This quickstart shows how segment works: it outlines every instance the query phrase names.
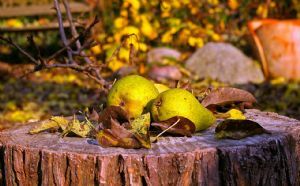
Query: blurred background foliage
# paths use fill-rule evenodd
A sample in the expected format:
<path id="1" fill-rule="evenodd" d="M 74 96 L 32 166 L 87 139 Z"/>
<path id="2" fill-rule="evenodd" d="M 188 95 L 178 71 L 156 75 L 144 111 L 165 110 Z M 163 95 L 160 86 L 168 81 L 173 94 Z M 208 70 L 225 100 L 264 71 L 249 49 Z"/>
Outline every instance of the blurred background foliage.
<path id="1" fill-rule="evenodd" d="M 253 57 L 247 26 L 249 20 L 265 18 L 288 19 L 300 18 L 300 5 L 297 0 L 199 0 L 101 0 L 85 0 L 94 10 L 84 18 L 91 20 L 94 15 L 98 15 L 102 22 L 95 27 L 93 35 L 98 43 L 88 53 L 95 55 L 93 59 L 101 63 L 106 62 L 112 73 L 129 64 L 130 47 L 134 46 L 137 51 L 137 64 L 145 64 L 147 51 L 156 47 L 165 46 L 179 50 L 182 54 L 182 61 L 189 57 L 197 48 L 201 48 L 204 44 L 211 41 L 231 43 L 240 48 L 247 54 Z M 14 123 L 21 123 L 46 118 L 52 115 L 70 115 L 77 111 L 97 103 L 105 98 L 95 84 L 82 76 L 69 71 L 59 70 L 43 72 L 30 75 L 28 80 L 19 80 L 15 75 L 2 73 L 5 66 L 0 69 L 1 74 L 0 81 L 0 129 L 5 128 Z M 258 98 L 260 109 L 274 111 L 297 118 L 300 93 L 298 83 L 289 83 L 285 82 L 272 84 L 267 82 L 259 85 L 247 85 L 242 87 L 252 92 Z M 54 20 L 54 16 L 13 17 L 0 20 L 0 26 L 15 28 L 21 28 L 30 25 L 45 25 Z M 41 48 L 43 56 L 54 51 L 60 46 L 58 31 L 34 32 L 36 42 Z M 16 51 L 3 44 L 0 47 L 0 57 L 2 61 L 26 62 L 25 58 L 17 55 Z M 31 48 L 27 45 L 26 34 L 14 33 L 5 33 L 5 35 L 13 37 L 21 45 L 27 47 L 30 52 Z M 117 56 L 110 58 L 118 46 L 122 46 Z M 135 34 L 129 38 L 128 34 Z"/>

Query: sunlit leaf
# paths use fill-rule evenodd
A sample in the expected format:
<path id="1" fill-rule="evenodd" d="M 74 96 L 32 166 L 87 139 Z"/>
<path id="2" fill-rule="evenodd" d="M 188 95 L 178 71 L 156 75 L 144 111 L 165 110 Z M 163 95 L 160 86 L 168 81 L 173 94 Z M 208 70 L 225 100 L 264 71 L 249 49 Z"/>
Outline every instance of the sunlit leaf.
<path id="1" fill-rule="evenodd" d="M 218 124 L 215 130 L 215 137 L 218 139 L 222 139 L 226 138 L 238 140 L 246 137 L 256 135 L 266 133 L 270 133 L 262 127 L 262 126 L 255 122 L 250 120 L 237 120 L 227 119 Z"/>
<path id="2" fill-rule="evenodd" d="M 48 120 L 42 121 L 39 124 L 29 131 L 30 134 L 34 134 L 51 129 L 58 128 L 62 128 L 60 129 L 64 130 L 68 124 L 69 120 L 63 117 L 55 116 Z"/>
<path id="3" fill-rule="evenodd" d="M 150 136 L 149 132 L 150 124 L 150 113 L 146 113 L 138 117 L 131 122 L 131 128 L 130 130 L 143 147 L 147 148 L 151 148 Z"/>
<path id="4" fill-rule="evenodd" d="M 94 128 L 92 123 L 86 118 L 84 119 L 86 120 L 81 122 L 74 116 L 72 121 L 70 121 L 65 129 L 63 130 L 62 135 L 63 137 L 69 134 L 69 133 L 73 133 L 79 136 L 84 138 L 88 136 L 92 130 Z"/>

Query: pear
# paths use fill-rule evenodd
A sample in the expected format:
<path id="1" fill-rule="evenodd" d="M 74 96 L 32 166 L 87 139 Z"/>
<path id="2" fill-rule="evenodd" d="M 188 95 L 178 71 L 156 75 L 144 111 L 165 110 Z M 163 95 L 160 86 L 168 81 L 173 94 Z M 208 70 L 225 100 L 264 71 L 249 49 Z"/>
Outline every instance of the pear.
<path id="1" fill-rule="evenodd" d="M 156 121 L 163 121 L 171 118 L 177 116 L 185 117 L 194 123 L 196 128 L 196 131 L 203 130 L 209 127 L 214 123 L 216 119 L 214 115 L 210 111 L 200 104 L 200 102 L 195 98 L 193 94 L 186 90 L 178 88 L 173 88 L 175 89 L 170 89 L 163 92 L 159 94 L 152 104 L 151 109 L 152 118 Z"/>
<path id="2" fill-rule="evenodd" d="M 154 84 L 154 85 L 157 89 L 159 93 L 161 93 L 165 91 L 171 89 L 169 87 L 163 84 L 157 83 Z"/>
<path id="3" fill-rule="evenodd" d="M 154 85 L 154 83 L 147 79 L 141 76 L 137 75 L 130 75 L 124 77 L 116 82 L 109 91 L 107 99 L 107 106 L 119 106 L 125 110 L 130 118 L 135 118 L 141 115 L 147 107 L 148 103 L 153 100 L 159 95 L 158 91 Z"/>

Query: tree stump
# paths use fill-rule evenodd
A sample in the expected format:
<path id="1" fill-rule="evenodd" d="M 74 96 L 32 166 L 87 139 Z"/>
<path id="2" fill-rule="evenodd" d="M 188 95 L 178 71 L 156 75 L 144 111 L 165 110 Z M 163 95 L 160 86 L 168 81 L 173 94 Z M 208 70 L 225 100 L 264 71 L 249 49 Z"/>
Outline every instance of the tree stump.
<path id="1" fill-rule="evenodd" d="M 273 133 L 248 137 L 241 140 L 215 140 L 213 127 L 192 137 L 164 137 L 150 149 L 138 149 L 104 148 L 94 144 L 92 139 L 69 137 L 61 138 L 58 133 L 42 133 L 35 135 L 27 134 L 28 130 L 37 123 L 34 123 L 17 128 L 4 131 L 0 133 L 0 179 L 2 185 L 83 185 L 87 186 L 94 185 L 210 185 L 238 185 L 299 185 L 300 128 L 300 122 L 274 113 L 262 112 L 255 110 L 246 110 L 248 118 L 256 121 Z"/>

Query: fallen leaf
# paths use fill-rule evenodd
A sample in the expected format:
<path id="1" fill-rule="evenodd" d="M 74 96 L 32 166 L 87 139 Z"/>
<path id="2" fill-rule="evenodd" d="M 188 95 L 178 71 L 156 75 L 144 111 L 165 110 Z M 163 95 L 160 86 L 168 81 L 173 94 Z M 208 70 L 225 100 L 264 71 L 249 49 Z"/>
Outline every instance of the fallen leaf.
<path id="1" fill-rule="evenodd" d="M 121 107 L 117 106 L 110 106 L 106 108 L 99 114 L 99 117 L 98 122 L 103 124 L 103 129 L 111 128 L 111 118 L 112 118 L 116 120 L 121 123 L 125 122 L 129 122 L 129 117 L 127 113 Z"/>
<path id="2" fill-rule="evenodd" d="M 245 106 L 247 108 L 252 108 L 252 104 L 256 102 L 256 100 L 252 94 L 244 90 L 228 87 L 221 87 L 223 88 L 218 88 L 213 90 L 202 100 L 201 104 L 205 107 L 209 109 L 214 111 L 216 106 L 221 106 L 233 104 L 239 104 L 239 105 L 243 110 Z"/>
<path id="3" fill-rule="evenodd" d="M 245 120 L 246 118 L 246 117 L 243 113 L 243 112 L 237 109 L 230 109 L 230 110 L 224 113 L 216 113 L 215 116 L 220 119 L 234 119 Z"/>
<path id="4" fill-rule="evenodd" d="M 150 125 L 151 120 L 150 113 L 146 113 L 133 120 L 130 125 L 131 129 L 130 130 L 134 135 L 139 142 L 140 142 L 141 146 L 147 148 L 151 148 L 150 135 L 149 131 Z"/>
<path id="5" fill-rule="evenodd" d="M 89 136 L 90 132 L 92 131 L 94 127 L 92 123 L 86 118 L 85 117 L 85 121 L 80 122 L 74 114 L 73 120 L 68 123 L 67 127 L 63 130 L 62 135 L 63 137 L 69 134 L 69 133 L 73 133 L 79 136 L 84 138 Z"/>
<path id="6" fill-rule="evenodd" d="M 60 129 L 64 130 L 68 124 L 69 120 L 63 117 L 57 116 L 55 116 L 49 119 L 50 120 L 41 121 L 39 125 L 36 126 L 28 132 L 31 134 L 36 134 L 41 132 L 44 131 L 51 129 L 58 128 L 62 128 Z"/>
<path id="7" fill-rule="evenodd" d="M 111 123 L 110 124 L 111 128 L 104 129 L 99 131 L 96 136 L 96 138 L 101 146 L 104 147 L 113 147 L 132 148 L 140 148 L 142 147 L 138 140 L 136 139 L 131 131 L 124 128 L 117 120 L 110 118 Z"/>
<path id="8" fill-rule="evenodd" d="M 227 113 L 231 116 L 227 119 L 231 119 L 244 120 L 246 119 L 246 117 L 242 112 L 242 111 L 235 109 L 231 109 L 227 112 L 225 113 Z"/>
<path id="9" fill-rule="evenodd" d="M 262 127 L 262 126 L 255 122 L 250 120 L 241 120 L 227 119 L 218 124 L 215 130 L 215 137 L 218 139 L 222 139 L 226 138 L 238 140 L 246 137 L 261 134 L 266 133 L 270 133 Z"/>
<path id="10" fill-rule="evenodd" d="M 185 136 L 190 136 L 194 133 L 196 128 L 195 127 L 194 123 L 188 119 L 180 116 L 176 116 L 164 121 L 156 122 L 151 123 L 151 125 L 163 131 L 167 129 L 167 133 L 180 135 Z M 178 121 L 179 119 L 179 121 L 176 125 L 169 129 L 168 129 L 168 128 Z"/>

